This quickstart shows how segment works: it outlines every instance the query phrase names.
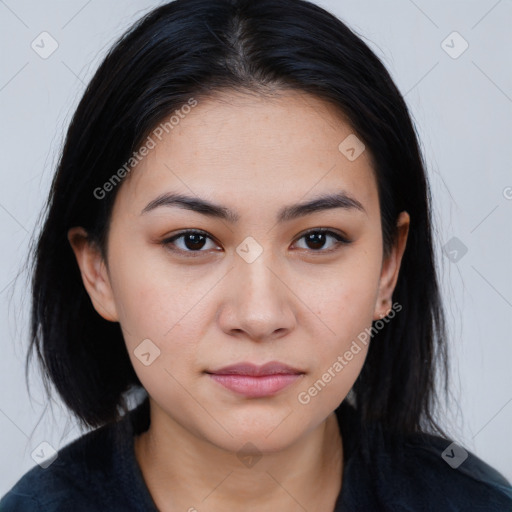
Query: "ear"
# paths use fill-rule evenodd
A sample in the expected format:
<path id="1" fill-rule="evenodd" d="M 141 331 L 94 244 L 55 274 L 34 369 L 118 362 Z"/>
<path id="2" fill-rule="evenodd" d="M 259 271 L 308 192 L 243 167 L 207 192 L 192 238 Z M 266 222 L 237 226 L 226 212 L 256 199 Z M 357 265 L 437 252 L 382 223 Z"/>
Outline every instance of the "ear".
<path id="1" fill-rule="evenodd" d="M 67 236 L 76 258 L 86 290 L 96 311 L 106 320 L 114 322 L 118 321 L 118 317 L 111 286 L 106 266 L 100 251 L 96 244 L 91 241 L 86 231 L 81 227 L 73 227 L 68 232 Z"/>
<path id="2" fill-rule="evenodd" d="M 385 258 L 383 262 L 379 284 L 379 288 L 373 320 L 377 320 L 382 318 L 388 314 L 392 305 L 392 295 L 395 288 L 399 273 L 401 262 L 405 250 L 409 229 L 410 221 L 410 217 L 408 213 L 404 211 L 401 212 L 397 221 L 397 234 L 389 255 Z"/>

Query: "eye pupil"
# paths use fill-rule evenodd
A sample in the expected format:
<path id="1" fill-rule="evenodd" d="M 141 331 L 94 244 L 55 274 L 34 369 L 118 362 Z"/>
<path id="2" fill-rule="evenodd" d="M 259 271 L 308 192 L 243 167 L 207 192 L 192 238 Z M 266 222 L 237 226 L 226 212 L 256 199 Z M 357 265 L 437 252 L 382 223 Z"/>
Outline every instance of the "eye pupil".
<path id="1" fill-rule="evenodd" d="M 326 237 L 325 233 L 319 232 L 314 232 L 316 233 L 311 233 L 306 236 L 307 243 L 310 244 L 312 243 L 314 247 L 311 248 L 317 249 L 322 247 L 325 243 L 325 237 Z"/>
<path id="2" fill-rule="evenodd" d="M 190 233 L 185 235 L 184 240 L 186 245 L 188 249 L 193 250 L 201 249 L 204 245 L 205 240 L 206 238 L 205 236 L 201 234 Z"/>

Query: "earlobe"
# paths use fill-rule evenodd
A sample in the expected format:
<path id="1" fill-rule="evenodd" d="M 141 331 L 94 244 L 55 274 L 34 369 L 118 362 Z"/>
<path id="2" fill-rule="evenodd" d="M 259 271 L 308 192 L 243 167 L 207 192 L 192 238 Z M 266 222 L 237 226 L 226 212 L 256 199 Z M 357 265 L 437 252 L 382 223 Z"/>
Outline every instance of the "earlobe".
<path id="1" fill-rule="evenodd" d="M 401 212 L 397 221 L 397 233 L 395 242 L 389 254 L 383 263 L 381 272 L 379 290 L 373 319 L 376 320 L 382 318 L 388 314 L 392 306 L 392 296 L 397 282 L 402 259 L 406 246 L 410 223 L 410 217 L 408 213 L 406 211 Z"/>
<path id="2" fill-rule="evenodd" d="M 114 322 L 118 322 L 118 317 L 109 278 L 103 258 L 99 249 L 95 243 L 91 241 L 85 229 L 81 227 L 73 227 L 68 232 L 67 237 L 75 256 L 82 278 L 83 283 L 95 309 L 104 319 Z"/>

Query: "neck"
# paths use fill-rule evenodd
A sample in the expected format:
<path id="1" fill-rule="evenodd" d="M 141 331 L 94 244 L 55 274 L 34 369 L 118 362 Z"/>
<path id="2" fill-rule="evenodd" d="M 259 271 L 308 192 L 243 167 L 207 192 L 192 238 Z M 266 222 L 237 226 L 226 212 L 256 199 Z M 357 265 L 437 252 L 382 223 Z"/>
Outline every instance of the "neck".
<path id="1" fill-rule="evenodd" d="M 244 459 L 244 464 L 233 454 L 200 439 L 178 425 L 160 410 L 150 399 L 151 420 L 149 429 L 135 438 L 135 454 L 148 488 L 159 510 L 165 512 L 178 510 L 191 511 L 219 511 L 229 509 L 248 511 L 280 510 L 284 512 L 332 510 L 341 488 L 343 453 L 342 442 L 335 413 L 331 413 L 327 419 L 292 445 L 278 452 L 266 453 L 259 459 Z"/>

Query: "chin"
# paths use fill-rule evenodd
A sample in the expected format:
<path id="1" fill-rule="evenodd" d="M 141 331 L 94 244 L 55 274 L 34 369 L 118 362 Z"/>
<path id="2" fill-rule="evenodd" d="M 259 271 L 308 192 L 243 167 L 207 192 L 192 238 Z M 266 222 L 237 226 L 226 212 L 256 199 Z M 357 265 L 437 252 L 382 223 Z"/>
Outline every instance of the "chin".
<path id="1" fill-rule="evenodd" d="M 309 424 L 298 422 L 293 411 L 284 408 L 281 414 L 271 413 L 266 414 L 259 412 L 251 415 L 236 413 L 230 418 L 224 416 L 222 423 L 224 430 L 220 427 L 215 429 L 216 436 L 212 436 L 213 432 L 210 428 L 207 435 L 209 441 L 226 450 L 238 453 L 245 446 L 250 450 L 252 445 L 256 451 L 263 453 L 274 453 L 284 450 L 299 440 L 309 429 Z"/>

